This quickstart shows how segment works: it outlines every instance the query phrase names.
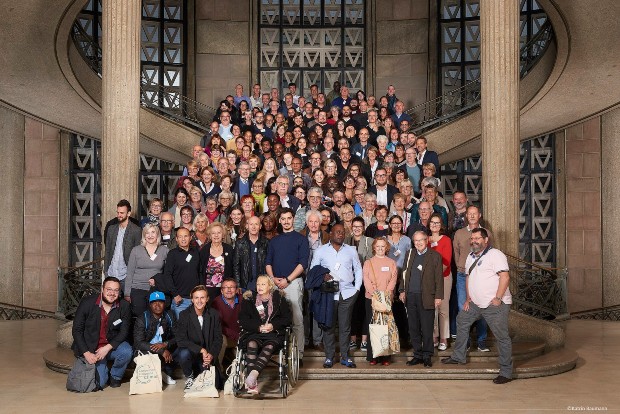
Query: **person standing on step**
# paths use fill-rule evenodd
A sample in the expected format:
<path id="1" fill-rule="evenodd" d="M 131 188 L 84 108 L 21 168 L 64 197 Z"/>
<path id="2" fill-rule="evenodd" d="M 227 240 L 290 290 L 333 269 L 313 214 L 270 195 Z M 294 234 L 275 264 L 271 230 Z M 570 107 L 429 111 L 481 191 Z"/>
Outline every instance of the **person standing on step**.
<path id="1" fill-rule="evenodd" d="M 335 338 L 336 322 L 337 318 L 341 359 L 341 364 L 350 368 L 356 368 L 356 364 L 348 354 L 352 316 L 354 305 L 363 282 L 362 267 L 356 249 L 351 246 L 344 244 L 345 234 L 344 225 L 338 223 L 332 227 L 330 234 L 330 242 L 322 246 L 315 251 L 310 269 L 318 265 L 330 270 L 330 273 L 324 275 L 323 279 L 327 282 L 335 278 L 339 283 L 339 290 L 333 294 L 334 298 L 333 323 L 330 329 L 322 331 L 326 356 L 323 366 L 330 369 L 333 365 L 336 345 Z"/>
<path id="2" fill-rule="evenodd" d="M 441 360 L 445 364 L 465 364 L 469 329 L 474 322 L 483 317 L 491 329 L 496 339 L 499 355 L 498 361 L 500 366 L 499 375 L 492 381 L 496 384 L 505 384 L 512 380 L 513 363 L 512 358 L 512 346 L 508 328 L 508 317 L 512 299 L 509 287 L 510 280 L 508 262 L 505 254 L 489 245 L 489 236 L 485 228 L 476 228 L 471 231 L 470 241 L 472 253 L 467 257 L 465 268 L 467 272 L 466 287 L 467 296 L 462 309 L 457 316 L 457 338 L 452 356 Z"/>
<path id="3" fill-rule="evenodd" d="M 409 325 L 409 333 L 414 352 L 413 358 L 406 363 L 410 366 L 422 364 L 426 367 L 432 367 L 431 357 L 434 353 L 433 335 L 435 308 L 440 306 L 443 298 L 444 288 L 442 261 L 441 255 L 427 246 L 429 236 L 423 231 L 416 231 L 413 235 L 413 241 L 415 248 L 410 250 L 405 259 L 405 264 L 402 271 L 402 283 L 399 289 L 399 298 L 406 305 Z"/>

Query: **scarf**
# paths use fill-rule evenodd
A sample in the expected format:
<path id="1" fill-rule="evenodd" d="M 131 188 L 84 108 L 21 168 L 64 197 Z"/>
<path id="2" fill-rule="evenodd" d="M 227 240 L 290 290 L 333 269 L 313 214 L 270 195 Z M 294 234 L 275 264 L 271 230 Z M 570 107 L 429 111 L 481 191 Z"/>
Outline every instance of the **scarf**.
<path id="1" fill-rule="evenodd" d="M 209 223 L 213 223 L 217 218 L 219 216 L 219 212 L 217 210 L 211 213 L 207 211 L 206 211 L 203 213 L 207 216 Z"/>
<path id="2" fill-rule="evenodd" d="M 274 295 L 270 294 L 264 296 L 257 293 L 255 301 L 255 305 L 258 309 L 258 307 L 263 305 L 263 302 L 268 302 L 267 313 L 267 318 L 264 323 L 268 323 L 271 318 L 272 318 L 273 314 L 273 296 Z M 261 317 L 262 319 L 262 314 Z"/>
<path id="3" fill-rule="evenodd" d="M 147 217 L 149 223 L 159 226 L 160 222 L 160 218 L 159 217 L 154 215 L 151 213 L 149 213 Z"/>

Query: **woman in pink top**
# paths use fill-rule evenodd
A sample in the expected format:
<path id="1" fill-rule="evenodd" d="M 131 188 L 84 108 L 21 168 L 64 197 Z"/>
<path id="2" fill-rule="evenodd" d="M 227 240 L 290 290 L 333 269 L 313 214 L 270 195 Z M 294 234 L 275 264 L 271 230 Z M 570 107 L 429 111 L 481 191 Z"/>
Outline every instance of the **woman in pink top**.
<path id="1" fill-rule="evenodd" d="M 386 255 L 389 250 L 389 244 L 385 237 L 378 237 L 372 242 L 373 257 L 365 261 L 363 268 L 363 280 L 365 289 L 366 321 L 366 325 L 370 324 L 372 316 L 372 296 L 374 291 L 388 291 L 390 295 L 389 299 L 391 302 L 397 279 L 397 263 Z M 372 357 L 372 347 L 370 341 L 368 341 L 367 352 L 367 359 L 371 365 L 376 365 L 378 361 Z M 385 366 L 390 365 L 390 356 L 379 357 L 381 363 Z"/>
<path id="2" fill-rule="evenodd" d="M 440 213 L 433 213 L 429 219 L 429 224 L 431 235 L 428 239 L 428 247 L 440 253 L 442 258 L 444 287 L 444 297 L 440 307 L 435 310 L 434 342 L 440 351 L 446 350 L 450 332 L 449 323 L 449 303 L 452 286 L 451 264 L 452 256 L 452 244 L 450 239 L 446 234 L 446 230 L 441 217 Z"/>

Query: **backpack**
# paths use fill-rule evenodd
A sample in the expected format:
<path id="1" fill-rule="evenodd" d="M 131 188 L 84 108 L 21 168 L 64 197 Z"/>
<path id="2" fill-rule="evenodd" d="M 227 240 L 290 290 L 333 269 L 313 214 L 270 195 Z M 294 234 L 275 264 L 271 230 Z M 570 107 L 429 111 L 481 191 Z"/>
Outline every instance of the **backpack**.
<path id="1" fill-rule="evenodd" d="M 90 364 L 82 357 L 77 357 L 68 376 L 66 384 L 66 389 L 71 392 L 84 393 L 97 391 L 100 389 L 98 376 L 95 364 Z"/>

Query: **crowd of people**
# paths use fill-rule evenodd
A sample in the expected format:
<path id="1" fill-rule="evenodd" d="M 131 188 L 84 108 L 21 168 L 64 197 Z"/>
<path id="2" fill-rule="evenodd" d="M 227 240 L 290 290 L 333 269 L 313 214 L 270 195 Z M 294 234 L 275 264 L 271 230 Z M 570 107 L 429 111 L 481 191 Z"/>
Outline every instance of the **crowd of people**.
<path id="1" fill-rule="evenodd" d="M 374 358 L 368 335 L 374 291 L 387 291 L 401 340 L 410 339 L 414 356 L 406 364 L 431 367 L 435 348 L 444 351 L 454 342 L 454 354 L 443 363 L 464 363 L 469 341 L 469 326 L 476 324 L 477 350 L 487 352 L 487 322 L 492 328 L 500 353 L 500 374 L 494 382 L 505 383 L 513 376 L 507 317 L 511 301 L 506 257 L 492 246 L 492 234 L 482 226 L 480 208 L 470 204 L 464 191 L 454 192 L 450 206 L 442 196 L 438 155 L 427 147 L 427 139 L 411 132 L 412 121 L 392 86 L 380 98 L 358 91 L 354 94 L 337 82 L 327 95 L 312 84 L 308 97 L 297 96 L 295 83 L 282 99 L 277 88 L 263 94 L 260 85 L 253 85 L 251 97 L 244 95 L 242 84 L 220 104 L 210 129 L 195 147 L 175 190 L 171 206 L 156 198 L 150 200 L 148 215 L 139 221 L 131 217 L 131 205 L 124 199 L 117 204 L 117 216 L 105 226 L 105 279 L 101 293 L 83 300 L 74 322 L 75 354 L 103 367 L 99 378 L 108 378 L 104 362 L 114 359 L 109 386 L 118 386 L 133 350 L 127 343 L 133 322 L 133 348 L 159 353 L 164 363 L 164 382 L 173 383 L 171 364 L 181 364 L 188 388 L 204 366 L 216 365 L 220 371 L 226 352 L 241 344 L 248 350 L 247 391 L 257 393 L 257 378 L 270 356 L 281 346 L 283 327 L 290 324 L 303 361 L 303 347 L 325 351 L 324 368 L 331 368 L 335 362 L 355 369 L 354 350 L 366 351 L 368 364 L 391 364 L 389 357 Z M 328 306 L 316 306 L 316 295 L 330 280 L 338 282 Z"/>

